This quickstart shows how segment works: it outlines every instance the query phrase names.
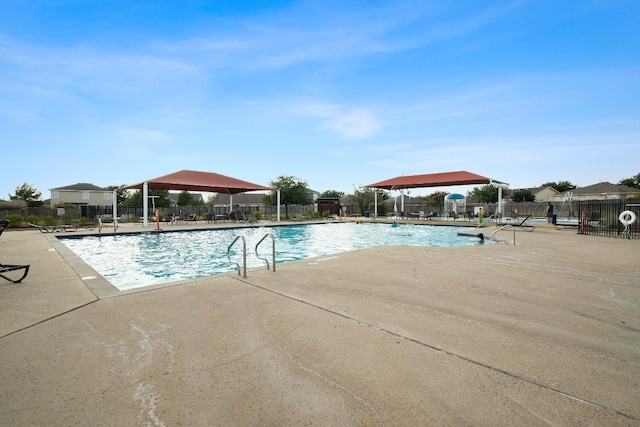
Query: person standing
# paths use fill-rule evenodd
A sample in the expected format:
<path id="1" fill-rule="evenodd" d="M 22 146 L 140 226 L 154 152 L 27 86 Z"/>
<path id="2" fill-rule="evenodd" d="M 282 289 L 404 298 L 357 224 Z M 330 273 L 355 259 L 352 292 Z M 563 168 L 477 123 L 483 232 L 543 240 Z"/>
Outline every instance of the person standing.
<path id="1" fill-rule="evenodd" d="M 549 201 L 548 200 L 546 213 L 547 223 L 551 224 L 552 222 L 553 217 L 554 213 L 554 205 Z"/>

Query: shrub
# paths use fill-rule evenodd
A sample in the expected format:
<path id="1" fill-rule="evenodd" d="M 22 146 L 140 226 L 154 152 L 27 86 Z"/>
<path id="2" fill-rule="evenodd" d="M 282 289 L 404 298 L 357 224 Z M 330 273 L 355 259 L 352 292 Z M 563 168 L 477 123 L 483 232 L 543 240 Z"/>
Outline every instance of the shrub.
<path id="1" fill-rule="evenodd" d="M 55 225 L 56 223 L 56 219 L 51 216 L 45 216 L 42 221 L 44 225 L 50 226 L 51 225 Z"/>
<path id="2" fill-rule="evenodd" d="M 9 214 L 11 215 L 7 215 L 4 219 L 10 221 L 9 227 L 14 228 L 19 228 L 24 220 L 24 219 L 21 215 L 17 214 Z"/>
<path id="3" fill-rule="evenodd" d="M 40 222 L 40 217 L 36 215 L 28 215 L 26 219 L 26 222 L 38 225 Z"/>
<path id="4" fill-rule="evenodd" d="M 254 215 L 258 221 L 262 219 L 262 215 L 260 211 L 256 211 L 255 210 Z"/>
<path id="5" fill-rule="evenodd" d="M 61 219 L 64 224 L 71 224 L 71 219 L 72 221 L 73 217 L 71 214 L 67 213 L 65 213 L 65 214 L 61 216 Z"/>

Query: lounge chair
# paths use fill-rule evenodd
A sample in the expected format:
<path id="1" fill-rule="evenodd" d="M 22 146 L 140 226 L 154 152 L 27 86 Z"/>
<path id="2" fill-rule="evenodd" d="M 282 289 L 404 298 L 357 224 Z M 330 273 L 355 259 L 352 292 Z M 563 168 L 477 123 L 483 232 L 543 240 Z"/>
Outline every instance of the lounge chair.
<path id="1" fill-rule="evenodd" d="M 189 214 L 185 217 L 184 221 L 198 222 L 197 221 L 197 219 L 196 214 Z"/>
<path id="2" fill-rule="evenodd" d="M 55 232 L 56 230 L 56 226 L 54 225 L 47 225 L 41 226 L 36 224 L 30 223 L 29 222 L 29 226 L 35 228 L 36 228 L 42 233 L 48 233 Z"/>
<path id="3" fill-rule="evenodd" d="M 29 226 L 39 229 L 43 233 L 48 233 L 62 231 L 76 231 L 79 226 L 70 224 L 62 225 L 48 225 L 42 226 L 35 224 L 29 223 Z"/>
<path id="4" fill-rule="evenodd" d="M 20 283 L 27 275 L 29 271 L 30 265 L 17 265 L 1 264 L 0 262 L 0 277 L 13 283 Z M 3 274 L 14 271 L 18 271 L 20 270 L 24 270 L 21 277 L 17 279 L 13 279 Z M 0 236 L 5 228 L 10 224 L 10 220 L 0 220 Z"/>
<path id="5" fill-rule="evenodd" d="M 533 215 L 529 214 L 519 223 L 517 224 L 513 224 L 514 227 L 518 227 L 530 232 L 533 231 L 534 231 L 535 227 L 536 226 L 525 224 L 526 221 L 531 218 L 531 216 Z"/>

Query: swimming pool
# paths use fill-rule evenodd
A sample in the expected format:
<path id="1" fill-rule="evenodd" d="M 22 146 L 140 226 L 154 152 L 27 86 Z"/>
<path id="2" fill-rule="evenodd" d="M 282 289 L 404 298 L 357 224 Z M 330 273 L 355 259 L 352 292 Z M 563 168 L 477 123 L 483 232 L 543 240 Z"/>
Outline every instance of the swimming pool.
<path id="1" fill-rule="evenodd" d="M 272 234 L 276 242 L 276 262 L 281 263 L 383 245 L 430 246 L 466 246 L 479 244 L 477 239 L 456 235 L 467 228 L 402 224 L 392 228 L 391 224 L 342 222 L 338 223 L 285 226 L 217 229 L 159 233 L 151 233 L 59 238 L 65 245 L 118 289 L 123 290 L 234 271 L 237 267 L 227 259 L 227 249 L 237 236 L 244 236 L 247 249 L 247 268 L 266 267 L 266 263 L 255 256 L 255 245 L 267 234 Z M 259 248 L 259 255 L 271 260 L 271 240 L 267 238 Z M 236 242 L 231 251 L 231 260 L 241 263 L 241 242 Z"/>

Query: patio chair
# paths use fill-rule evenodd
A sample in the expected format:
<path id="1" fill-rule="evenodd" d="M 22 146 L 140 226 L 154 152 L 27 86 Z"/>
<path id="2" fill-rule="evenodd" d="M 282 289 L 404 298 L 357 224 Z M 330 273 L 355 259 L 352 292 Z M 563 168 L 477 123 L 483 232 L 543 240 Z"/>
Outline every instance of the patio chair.
<path id="1" fill-rule="evenodd" d="M 235 217 L 238 222 L 246 222 L 246 218 L 244 214 L 241 211 L 237 210 L 235 212 L 231 212 L 235 214 Z"/>
<path id="2" fill-rule="evenodd" d="M 20 283 L 27 275 L 29 271 L 30 265 L 19 265 L 1 264 L 0 262 L 0 277 L 13 283 Z M 10 278 L 10 277 L 3 274 L 14 271 L 18 271 L 20 270 L 24 270 L 21 277 L 17 279 Z M 7 228 L 10 223 L 10 220 L 0 220 L 0 236 L 6 227 Z"/>
<path id="3" fill-rule="evenodd" d="M 515 227 L 518 227 L 530 232 L 535 230 L 535 226 L 526 224 L 524 223 L 533 216 L 531 214 L 530 215 L 529 213 L 520 223 L 512 225 Z"/>
<path id="4" fill-rule="evenodd" d="M 438 213 L 433 211 L 424 217 L 427 219 L 434 219 L 438 217 Z"/>
<path id="5" fill-rule="evenodd" d="M 31 227 L 38 229 L 41 233 L 48 233 L 55 232 L 57 227 L 54 225 L 45 225 L 43 226 L 31 223 L 27 224 Z"/>
<path id="6" fill-rule="evenodd" d="M 189 214 L 185 217 L 184 221 L 197 222 L 197 219 L 196 214 Z"/>

